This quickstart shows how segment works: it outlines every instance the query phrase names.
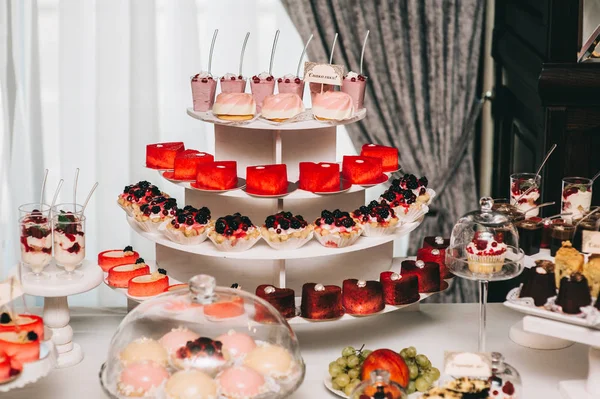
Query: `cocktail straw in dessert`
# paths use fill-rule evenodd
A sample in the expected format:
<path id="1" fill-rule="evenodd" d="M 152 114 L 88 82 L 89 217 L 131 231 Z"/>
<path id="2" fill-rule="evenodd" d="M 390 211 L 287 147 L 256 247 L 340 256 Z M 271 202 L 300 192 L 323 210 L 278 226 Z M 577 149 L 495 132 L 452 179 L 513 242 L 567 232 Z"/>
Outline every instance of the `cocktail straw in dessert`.
<path id="1" fill-rule="evenodd" d="M 548 152 L 543 161 L 538 169 L 536 173 L 536 176 L 539 175 L 543 167 L 547 161 L 554 150 L 556 149 L 557 145 L 558 144 L 554 144 L 550 150 Z"/>
<path id="2" fill-rule="evenodd" d="M 338 34 L 336 31 L 332 45 L 330 55 L 329 64 L 332 64 L 333 60 L 334 51 L 336 44 L 338 36 Z"/>
<path id="3" fill-rule="evenodd" d="M 576 229 L 580 223 L 595 213 L 598 213 L 596 212 L 600 211 L 600 207 L 597 207 L 596 209 L 590 212 L 576 223 L 575 226 Z"/>
<path id="4" fill-rule="evenodd" d="M 593 182 L 600 176 L 600 171 L 596 173 L 597 174 L 593 176 L 591 180 L 593 184 Z"/>
<path id="5" fill-rule="evenodd" d="M 548 202 L 536 206 L 529 209 L 522 213 L 525 214 L 533 210 L 548 206 L 553 205 L 556 203 L 554 202 Z"/>
<path id="6" fill-rule="evenodd" d="M 563 213 L 547 217 L 543 219 L 543 221 L 556 219 L 559 218 L 566 216 L 570 216 L 573 214 L 569 212 L 570 213 Z"/>
<path id="7" fill-rule="evenodd" d="M 299 72 L 301 67 L 302 61 L 307 50 L 307 48 L 313 37 L 315 35 L 311 34 L 304 47 L 300 57 L 297 69 L 296 77 L 299 77 Z"/>
<path id="8" fill-rule="evenodd" d="M 62 179 L 60 179 L 52 201 L 50 209 L 48 213 L 50 214 L 50 213 L 52 209 L 56 203 L 60 190 L 64 182 L 64 180 Z"/>
<path id="9" fill-rule="evenodd" d="M 275 34 L 274 40 L 273 42 L 271 55 L 270 62 L 269 71 L 269 75 L 272 75 L 272 71 L 274 59 L 274 56 L 280 32 L 278 29 Z"/>
<path id="10" fill-rule="evenodd" d="M 209 56 L 208 70 L 209 76 L 211 73 L 212 62 L 213 52 L 216 40 L 218 33 L 218 29 L 215 29 L 212 40 L 210 49 Z"/>
<path id="11" fill-rule="evenodd" d="M 515 203 L 519 203 L 519 202 L 524 196 L 528 194 L 533 190 L 537 188 L 537 186 L 538 185 L 534 184 L 530 187 L 519 197 L 517 199 L 515 202 Z"/>
<path id="12" fill-rule="evenodd" d="M 89 193 L 84 203 L 81 212 L 82 217 L 84 214 L 84 212 L 92 195 L 99 184 L 100 183 L 96 182 Z"/>
<path id="13" fill-rule="evenodd" d="M 241 51 L 240 59 L 239 72 L 238 76 L 243 76 L 242 71 L 243 62 L 244 58 L 245 50 L 250 33 L 251 32 L 247 32 L 245 37 Z"/>
<path id="14" fill-rule="evenodd" d="M 44 202 L 44 198 L 45 188 L 47 180 L 49 169 L 45 169 L 45 172 L 41 188 L 40 201 L 40 207 Z"/>
<path id="15" fill-rule="evenodd" d="M 73 191 L 73 203 L 74 211 L 77 203 L 77 190 L 78 178 L 80 169 L 78 168 L 76 168 L 75 176 L 74 180 Z"/>
<path id="16" fill-rule="evenodd" d="M 370 32 L 370 30 L 367 30 L 364 41 L 363 40 L 363 45 L 361 53 L 360 68 L 359 74 L 360 73 L 362 76 L 363 72 L 363 65 L 364 55 L 368 37 Z"/>

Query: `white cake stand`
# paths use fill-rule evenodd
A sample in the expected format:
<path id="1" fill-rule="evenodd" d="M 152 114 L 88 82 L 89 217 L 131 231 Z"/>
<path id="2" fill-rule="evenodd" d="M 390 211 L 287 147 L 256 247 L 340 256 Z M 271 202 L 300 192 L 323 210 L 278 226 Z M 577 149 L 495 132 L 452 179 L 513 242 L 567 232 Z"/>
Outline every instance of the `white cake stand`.
<path id="1" fill-rule="evenodd" d="M 70 316 L 67 297 L 89 291 L 97 287 L 103 281 L 103 273 L 96 263 L 85 260 L 82 266 L 77 270 L 83 274 L 82 278 L 75 280 L 65 280 L 57 279 L 55 275 L 63 270 L 52 264 L 43 271 L 51 275 L 50 279 L 37 282 L 23 279 L 22 284 L 24 292 L 29 295 L 44 297 L 44 306 L 43 317 L 44 323 L 51 333 L 51 339 L 55 346 L 58 353 L 57 368 L 62 368 L 72 366 L 82 361 L 83 353 L 80 345 L 72 342 L 73 330 L 69 324 Z"/>

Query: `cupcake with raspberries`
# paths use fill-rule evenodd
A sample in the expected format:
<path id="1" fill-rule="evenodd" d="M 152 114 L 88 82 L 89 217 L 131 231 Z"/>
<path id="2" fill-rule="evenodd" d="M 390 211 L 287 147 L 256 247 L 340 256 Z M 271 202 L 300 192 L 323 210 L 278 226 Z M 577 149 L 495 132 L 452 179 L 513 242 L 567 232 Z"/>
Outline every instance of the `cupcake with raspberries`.
<path id="1" fill-rule="evenodd" d="M 272 248 L 290 250 L 300 248 L 313 238 L 313 226 L 309 224 L 299 215 L 294 215 L 290 212 L 281 212 L 267 217 L 261 231 L 262 236 Z"/>
<path id="2" fill-rule="evenodd" d="M 396 186 L 401 188 L 404 190 L 411 190 L 416 197 L 415 202 L 421 203 L 429 205 L 435 196 L 436 195 L 435 191 L 427 187 L 428 185 L 428 179 L 424 176 L 418 179 L 415 175 L 411 174 L 404 174 L 403 178 L 397 179 L 392 180 L 392 186 Z"/>
<path id="3" fill-rule="evenodd" d="M 337 209 L 332 212 L 327 210 L 322 211 L 321 216 L 314 223 L 314 229 L 316 238 L 323 246 L 335 248 L 341 248 L 354 244 L 362 232 L 362 226 L 354 220 L 348 212 L 343 212 Z"/>
<path id="4" fill-rule="evenodd" d="M 408 223 L 413 222 L 427 213 L 429 209 L 425 202 L 418 200 L 419 197 L 412 189 L 406 188 L 399 184 L 395 184 L 399 179 L 395 179 L 391 187 L 382 194 L 379 201 L 385 202 L 392 208 L 401 223 Z"/>
<path id="5" fill-rule="evenodd" d="M 211 216 L 210 210 L 206 207 L 197 209 L 192 206 L 188 205 L 181 209 L 177 209 L 175 216 L 170 222 L 163 225 L 160 230 L 172 241 L 185 245 L 196 245 L 201 243 L 207 238 Z"/>
<path id="6" fill-rule="evenodd" d="M 473 239 L 466 247 L 466 254 L 468 263 L 468 267 L 471 272 L 479 274 L 490 274 L 500 272 L 503 266 L 507 250 L 507 246 L 504 242 L 503 235 L 501 232 L 494 234 L 490 232 L 475 232 Z"/>
<path id="7" fill-rule="evenodd" d="M 260 238 L 260 231 L 251 221 L 247 216 L 242 216 L 239 212 L 232 215 L 228 215 L 217 219 L 209 232 L 208 236 L 213 243 L 219 250 L 229 252 L 240 252 L 250 249 Z"/>
<path id="8" fill-rule="evenodd" d="M 399 224 L 399 220 L 395 213 L 393 208 L 385 201 L 378 202 L 374 200 L 369 203 L 369 206 L 362 206 L 353 212 L 352 217 L 363 227 L 363 236 L 378 236 L 389 235 L 394 233 Z"/>
<path id="9" fill-rule="evenodd" d="M 144 231 L 149 232 L 156 232 L 161 224 L 165 222 L 169 222 L 176 216 L 177 210 L 177 203 L 175 198 L 170 198 L 160 195 L 162 196 L 153 197 L 149 202 L 142 205 L 138 208 L 134 208 L 133 215 L 134 219 L 139 227 Z"/>
<path id="10" fill-rule="evenodd" d="M 118 201 L 119 206 L 130 216 L 133 216 L 134 211 L 139 209 L 140 206 L 149 202 L 154 197 L 163 195 L 162 196 L 168 197 L 169 196 L 162 192 L 157 186 L 153 185 L 147 181 L 141 181 L 136 184 L 127 185 L 119 196 Z"/>

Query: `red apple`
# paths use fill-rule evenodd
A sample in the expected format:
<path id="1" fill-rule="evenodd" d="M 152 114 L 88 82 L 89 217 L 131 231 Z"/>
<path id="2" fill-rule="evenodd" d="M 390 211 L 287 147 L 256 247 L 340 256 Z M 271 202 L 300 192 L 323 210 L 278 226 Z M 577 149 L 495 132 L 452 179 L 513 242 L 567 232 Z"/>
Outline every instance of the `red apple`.
<path id="1" fill-rule="evenodd" d="M 378 369 L 382 369 L 388 371 L 390 374 L 390 379 L 405 388 L 407 388 L 410 380 L 409 375 L 409 369 L 404 360 L 400 355 L 392 350 L 386 349 L 378 349 L 369 354 L 366 359 L 365 359 L 361 369 L 361 380 L 366 380 L 370 379 L 371 372 Z"/>

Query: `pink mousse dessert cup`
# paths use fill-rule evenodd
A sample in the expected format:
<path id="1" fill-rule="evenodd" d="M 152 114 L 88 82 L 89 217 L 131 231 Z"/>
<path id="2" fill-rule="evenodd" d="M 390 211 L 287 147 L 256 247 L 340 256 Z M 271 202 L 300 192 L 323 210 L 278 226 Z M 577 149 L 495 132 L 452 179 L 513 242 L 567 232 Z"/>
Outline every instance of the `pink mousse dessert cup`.
<path id="1" fill-rule="evenodd" d="M 256 103 L 256 110 L 260 113 L 262 105 L 264 98 L 270 95 L 274 94 L 275 81 L 272 75 L 267 72 L 263 72 L 258 75 L 253 76 L 250 83 L 251 91 Z"/>
<path id="2" fill-rule="evenodd" d="M 192 77 L 191 82 L 193 101 L 193 107 L 194 111 L 205 112 L 211 110 L 214 103 L 217 81 L 207 72 L 202 72 Z"/>
<path id="3" fill-rule="evenodd" d="M 342 82 L 341 91 L 346 93 L 350 95 L 353 101 L 354 107 L 356 111 L 364 108 L 364 98 L 366 85 L 366 81 L 367 77 L 356 73 L 351 71 L 344 77 Z"/>
<path id="4" fill-rule="evenodd" d="M 291 74 L 287 74 L 277 80 L 278 86 L 278 93 L 292 93 L 297 94 L 302 100 L 304 91 L 305 83 L 303 80 L 296 76 Z"/>
<path id="5" fill-rule="evenodd" d="M 221 92 L 226 93 L 244 93 L 246 86 L 246 79 L 241 75 L 237 76 L 231 73 L 228 73 L 223 76 L 220 79 Z"/>

